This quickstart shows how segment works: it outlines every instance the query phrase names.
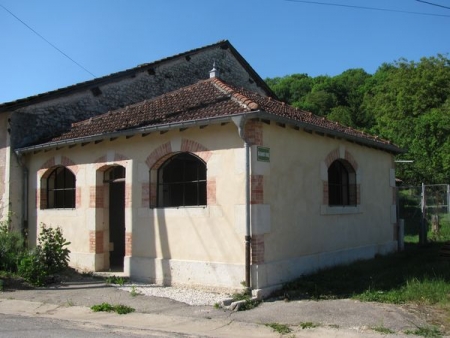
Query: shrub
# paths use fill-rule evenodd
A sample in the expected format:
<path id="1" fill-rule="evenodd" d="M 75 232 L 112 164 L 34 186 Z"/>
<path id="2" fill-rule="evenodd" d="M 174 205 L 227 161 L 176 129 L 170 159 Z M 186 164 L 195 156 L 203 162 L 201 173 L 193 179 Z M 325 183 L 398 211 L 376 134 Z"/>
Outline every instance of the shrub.
<path id="1" fill-rule="evenodd" d="M 19 274 L 28 281 L 33 284 L 39 286 L 45 285 L 50 275 L 64 270 L 68 265 L 70 250 L 65 247 L 70 244 L 70 243 L 65 240 L 59 227 L 55 228 L 48 227 L 44 224 L 41 224 L 41 232 L 38 239 L 38 244 L 35 248 L 24 254 L 19 264 L 18 269 Z"/>
<path id="2" fill-rule="evenodd" d="M 47 267 L 50 274 L 62 271 L 68 266 L 70 250 L 66 247 L 71 243 L 66 241 L 62 234 L 62 231 L 60 227 L 53 228 L 49 227 L 42 223 L 41 224 L 41 232 L 38 239 L 38 253 L 41 255 L 45 265 Z"/>
<path id="3" fill-rule="evenodd" d="M 0 270 L 4 271 L 13 272 L 17 272 L 17 268 L 18 264 L 24 253 L 24 240 L 22 235 L 18 232 L 13 231 L 9 230 L 10 226 L 11 219 L 8 215 L 8 218 L 4 221 L 0 222 Z"/>

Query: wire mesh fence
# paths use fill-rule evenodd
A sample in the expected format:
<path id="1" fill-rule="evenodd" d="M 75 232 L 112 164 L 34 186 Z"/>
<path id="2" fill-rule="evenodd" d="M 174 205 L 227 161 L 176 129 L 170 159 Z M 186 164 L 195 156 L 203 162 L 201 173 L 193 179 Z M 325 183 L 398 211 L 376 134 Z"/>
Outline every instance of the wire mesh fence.
<path id="1" fill-rule="evenodd" d="M 414 237 L 421 237 L 421 230 L 426 238 L 446 239 L 450 240 L 450 184 L 436 184 L 434 185 L 410 186 L 402 186 L 398 187 L 398 217 L 404 220 L 404 228 L 405 240 L 414 241 Z"/>

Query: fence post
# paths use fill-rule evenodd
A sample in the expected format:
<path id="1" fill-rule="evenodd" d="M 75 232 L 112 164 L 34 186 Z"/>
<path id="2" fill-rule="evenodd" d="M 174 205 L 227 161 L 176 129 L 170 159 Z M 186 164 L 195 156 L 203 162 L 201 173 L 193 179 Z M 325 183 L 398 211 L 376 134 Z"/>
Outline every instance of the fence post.
<path id="1" fill-rule="evenodd" d="M 421 202 L 421 210 L 422 214 L 419 231 L 419 244 L 422 245 L 426 244 L 427 239 L 426 236 L 427 235 L 426 228 L 426 206 L 425 191 L 425 187 L 424 183 L 422 183 Z"/>
<path id="2" fill-rule="evenodd" d="M 447 213 L 450 214 L 450 184 L 448 184 L 447 187 Z"/>

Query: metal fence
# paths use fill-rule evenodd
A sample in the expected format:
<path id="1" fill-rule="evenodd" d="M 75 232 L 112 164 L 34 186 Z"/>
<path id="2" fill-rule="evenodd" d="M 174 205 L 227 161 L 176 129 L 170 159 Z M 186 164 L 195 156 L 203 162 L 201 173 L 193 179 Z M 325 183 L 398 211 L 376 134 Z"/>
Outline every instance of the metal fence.
<path id="1" fill-rule="evenodd" d="M 404 220 L 404 232 L 405 236 L 419 236 L 419 240 L 422 244 L 427 241 L 427 237 L 436 235 L 437 236 L 445 232 L 450 232 L 450 216 L 450 184 L 442 184 L 428 185 L 422 184 L 422 186 L 402 186 L 398 187 L 398 218 Z"/>

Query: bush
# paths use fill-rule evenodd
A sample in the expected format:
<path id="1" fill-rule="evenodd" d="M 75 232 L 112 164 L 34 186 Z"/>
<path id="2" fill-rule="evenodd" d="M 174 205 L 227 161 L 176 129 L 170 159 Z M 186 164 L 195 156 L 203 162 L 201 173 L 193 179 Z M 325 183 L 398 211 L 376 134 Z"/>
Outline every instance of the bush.
<path id="1" fill-rule="evenodd" d="M 13 272 L 13 273 L 17 272 L 17 267 L 25 251 L 24 246 L 24 240 L 22 235 L 18 232 L 11 231 L 9 230 L 10 220 L 9 216 L 8 219 L 0 223 L 0 270 L 4 271 Z"/>
<path id="2" fill-rule="evenodd" d="M 59 272 L 67 268 L 69 260 L 69 256 L 70 250 L 65 247 L 71 243 L 66 241 L 62 234 L 62 231 L 60 227 L 54 228 L 49 227 L 47 228 L 45 224 L 41 223 L 41 232 L 38 239 L 38 244 L 37 248 L 40 249 L 36 252 L 42 257 L 44 265 L 47 267 L 49 274 Z"/>
<path id="3" fill-rule="evenodd" d="M 41 286 L 47 284 L 50 275 L 64 270 L 68 266 L 70 250 L 65 247 L 70 244 L 70 243 L 65 240 L 59 227 L 55 228 L 46 227 L 46 224 L 41 224 L 41 232 L 38 239 L 38 244 L 35 248 L 24 254 L 18 267 L 18 274 L 34 285 Z"/>

